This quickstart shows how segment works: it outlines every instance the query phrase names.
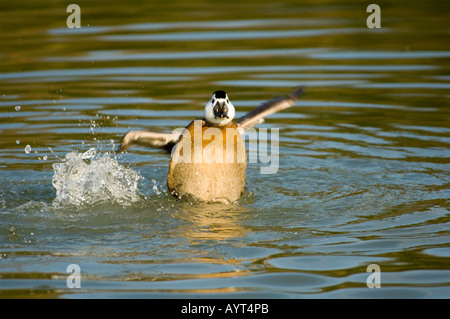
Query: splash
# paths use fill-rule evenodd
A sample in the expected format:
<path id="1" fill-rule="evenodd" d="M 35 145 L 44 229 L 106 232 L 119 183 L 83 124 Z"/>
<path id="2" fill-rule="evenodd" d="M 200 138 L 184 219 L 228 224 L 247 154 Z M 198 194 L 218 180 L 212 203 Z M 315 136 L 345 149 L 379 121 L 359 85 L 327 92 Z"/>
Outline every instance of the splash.
<path id="1" fill-rule="evenodd" d="M 52 180 L 53 185 L 56 190 L 56 197 L 53 203 L 54 206 L 69 205 L 90 205 L 105 202 L 114 203 L 126 206 L 138 201 L 141 195 L 138 186 L 138 182 L 142 177 L 135 171 L 119 164 L 116 159 L 111 157 L 109 153 L 98 155 L 96 148 L 92 148 L 82 154 L 76 151 L 68 153 L 61 163 L 57 163 L 53 164 L 54 174 Z"/>

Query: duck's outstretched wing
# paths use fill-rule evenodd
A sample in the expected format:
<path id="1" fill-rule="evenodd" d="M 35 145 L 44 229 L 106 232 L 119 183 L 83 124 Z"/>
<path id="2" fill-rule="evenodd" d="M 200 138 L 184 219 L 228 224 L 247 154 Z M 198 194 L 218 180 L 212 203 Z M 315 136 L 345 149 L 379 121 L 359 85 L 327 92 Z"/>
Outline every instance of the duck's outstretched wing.
<path id="1" fill-rule="evenodd" d="M 171 133 L 163 133 L 147 131 L 130 131 L 123 136 L 120 142 L 119 152 L 125 151 L 131 147 L 136 146 L 150 147 L 157 148 L 162 148 L 170 150 L 173 145 L 177 143 L 181 135 L 181 131 L 175 131 Z"/>
<path id="2" fill-rule="evenodd" d="M 284 97 L 276 98 L 265 102 L 257 108 L 251 111 L 237 121 L 237 126 L 242 132 L 256 125 L 264 122 L 265 117 L 288 108 L 294 104 L 297 98 L 303 94 L 303 88 L 299 88 Z"/>
<path id="3" fill-rule="evenodd" d="M 178 142 L 182 134 L 182 130 L 175 130 L 171 133 L 163 133 L 147 131 L 130 131 L 123 136 L 120 142 L 119 152 L 125 151 L 131 147 L 138 146 L 158 148 L 162 148 L 170 151 L 174 144 Z M 239 119 L 237 123 L 238 129 L 243 132 L 253 126 L 264 122 L 264 117 L 268 116 L 274 113 L 285 109 L 293 105 L 295 101 L 303 92 L 303 88 L 298 88 L 298 89 L 284 97 L 270 100 L 264 103 L 260 106 Z"/>

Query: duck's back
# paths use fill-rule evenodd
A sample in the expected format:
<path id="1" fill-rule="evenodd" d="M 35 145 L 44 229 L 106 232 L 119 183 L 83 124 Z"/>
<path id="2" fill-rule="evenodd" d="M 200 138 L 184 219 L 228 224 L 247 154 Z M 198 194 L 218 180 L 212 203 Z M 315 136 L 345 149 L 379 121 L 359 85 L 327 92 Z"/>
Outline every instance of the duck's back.
<path id="1" fill-rule="evenodd" d="M 184 131 L 180 140 L 174 147 L 172 151 L 172 157 L 169 169 L 167 184 L 170 191 L 177 196 L 182 197 L 188 194 L 204 201 L 234 202 L 239 199 L 244 190 L 245 181 L 246 159 L 245 145 L 237 129 L 237 125 L 232 122 L 223 127 L 209 126 L 204 120 L 194 120 Z"/>

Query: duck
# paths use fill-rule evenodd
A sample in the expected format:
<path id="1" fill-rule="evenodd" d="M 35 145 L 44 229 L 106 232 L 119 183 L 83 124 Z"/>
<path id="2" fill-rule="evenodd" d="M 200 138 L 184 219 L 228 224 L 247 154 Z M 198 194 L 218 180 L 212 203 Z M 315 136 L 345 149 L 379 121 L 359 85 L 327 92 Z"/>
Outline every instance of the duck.
<path id="1" fill-rule="evenodd" d="M 299 88 L 283 97 L 278 97 L 267 101 L 234 122 L 236 110 L 225 91 L 221 90 L 214 91 L 204 110 L 204 116 L 193 120 L 184 128 L 176 129 L 169 133 L 146 131 L 129 131 L 120 140 L 119 152 L 124 152 L 135 146 L 167 149 L 172 154 L 167 177 L 167 186 L 170 193 L 179 198 L 194 198 L 203 202 L 212 203 L 217 202 L 228 204 L 237 202 L 244 192 L 246 175 L 247 158 L 245 145 L 242 135 L 253 126 L 263 123 L 265 117 L 291 107 L 303 92 L 303 88 Z"/>

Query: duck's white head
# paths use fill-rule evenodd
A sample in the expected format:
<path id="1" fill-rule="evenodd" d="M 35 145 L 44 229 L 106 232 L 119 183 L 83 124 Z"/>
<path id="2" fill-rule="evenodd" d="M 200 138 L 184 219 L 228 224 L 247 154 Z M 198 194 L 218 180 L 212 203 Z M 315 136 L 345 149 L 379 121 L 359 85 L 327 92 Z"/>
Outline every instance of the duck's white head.
<path id="1" fill-rule="evenodd" d="M 206 105 L 204 113 L 205 120 L 210 124 L 217 126 L 223 126 L 227 124 L 232 121 L 235 116 L 235 109 L 228 97 L 225 91 L 218 90 L 213 93 L 210 101 Z"/>

